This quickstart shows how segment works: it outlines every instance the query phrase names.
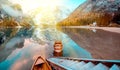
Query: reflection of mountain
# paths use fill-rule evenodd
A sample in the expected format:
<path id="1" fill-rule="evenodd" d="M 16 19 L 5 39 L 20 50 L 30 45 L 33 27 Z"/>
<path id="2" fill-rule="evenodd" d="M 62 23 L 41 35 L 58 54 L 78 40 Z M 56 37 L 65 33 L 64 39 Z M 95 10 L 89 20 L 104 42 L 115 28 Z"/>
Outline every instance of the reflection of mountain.
<path id="1" fill-rule="evenodd" d="M 61 40 L 61 32 L 56 30 L 55 28 L 47 27 L 43 28 L 35 28 L 34 31 L 32 38 L 40 44 L 44 44 L 49 41 Z"/>
<path id="2" fill-rule="evenodd" d="M 94 22 L 97 22 L 97 25 L 100 26 L 107 26 L 111 23 L 115 23 L 120 24 L 120 18 L 119 20 L 120 16 L 120 0 L 87 0 L 86 2 L 81 5 L 67 18 L 58 24 L 59 25 L 88 25 Z"/>
<path id="3" fill-rule="evenodd" d="M 114 33 L 102 30 L 98 30 L 95 32 L 91 31 L 87 29 L 82 29 L 78 28 L 74 29 L 70 28 L 72 29 L 67 28 L 62 30 L 78 44 L 82 47 L 86 49 L 86 50 L 90 52 L 93 58 L 102 59 L 118 59 L 119 61 L 120 57 L 120 53 L 119 55 L 120 52 L 119 50 L 120 48 L 120 34 L 116 33 Z"/>
<path id="4" fill-rule="evenodd" d="M 4 60 L 17 48 L 22 48 L 23 47 L 24 39 L 26 38 L 30 38 L 32 36 L 32 32 L 33 30 L 32 29 L 30 30 L 26 28 L 19 29 L 15 28 L 17 29 L 13 28 L 11 28 L 5 29 L 7 28 L 3 29 L 5 28 L 1 29 L 0 28 L 1 32 L 3 32 L 5 37 L 6 37 L 4 41 L 4 43 L 3 41 L 0 45 L 0 62 Z"/>
<path id="5" fill-rule="evenodd" d="M 10 41 L 5 44 L 7 45 L 4 45 L 5 47 L 1 49 L 0 50 L 0 62 L 5 60 L 14 50 L 18 48 L 22 48 L 23 47 L 24 39 L 25 38 L 13 38 L 9 40 Z"/>
<path id="6" fill-rule="evenodd" d="M 24 28 L 18 29 L 20 28 L 2 28 L 0 29 L 1 33 L 0 31 L 0 37 L 2 41 L 4 37 L 5 37 L 4 41 L 6 42 L 1 45 L 5 44 L 4 45 L 12 38 L 15 37 L 31 37 L 32 35 L 33 29 Z"/>

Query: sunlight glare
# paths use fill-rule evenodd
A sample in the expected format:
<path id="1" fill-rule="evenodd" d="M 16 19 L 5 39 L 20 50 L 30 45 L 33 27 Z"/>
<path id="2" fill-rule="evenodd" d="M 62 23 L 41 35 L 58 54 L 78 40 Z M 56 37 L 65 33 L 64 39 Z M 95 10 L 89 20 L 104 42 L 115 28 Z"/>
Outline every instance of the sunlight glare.
<path id="1" fill-rule="evenodd" d="M 40 25 L 38 24 L 43 23 L 51 24 L 51 23 L 55 24 L 56 20 L 55 18 L 57 18 L 55 16 L 57 15 L 54 13 L 60 13 L 58 12 L 59 11 L 55 12 L 57 8 L 58 10 L 60 6 L 63 6 L 64 2 L 63 4 L 64 0 L 9 0 L 13 3 L 16 4 L 16 3 L 20 4 L 22 8 L 23 14 L 30 15 L 33 19 L 36 25 Z"/>
<path id="2" fill-rule="evenodd" d="M 13 3 L 17 3 L 21 5 L 22 7 L 23 13 L 28 14 L 30 10 L 31 12 L 32 10 L 40 7 L 41 8 L 48 9 L 46 8 L 53 9 L 57 6 L 58 6 L 62 5 L 63 1 L 64 0 L 9 0 Z"/>

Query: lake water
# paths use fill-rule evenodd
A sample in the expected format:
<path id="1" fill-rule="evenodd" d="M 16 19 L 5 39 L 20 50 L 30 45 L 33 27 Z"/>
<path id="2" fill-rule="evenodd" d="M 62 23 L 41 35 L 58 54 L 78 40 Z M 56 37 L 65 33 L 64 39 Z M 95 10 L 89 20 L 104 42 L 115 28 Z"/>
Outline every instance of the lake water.
<path id="1" fill-rule="evenodd" d="M 54 56 L 53 51 L 53 46 L 54 42 L 59 40 L 62 41 L 64 47 L 63 49 L 62 56 L 65 57 L 84 58 L 105 58 L 106 55 L 110 56 L 109 51 L 112 49 L 111 46 L 112 44 L 112 47 L 114 46 L 118 48 L 120 47 L 120 34 L 113 33 L 102 31 L 104 30 L 97 30 L 93 29 L 93 30 L 88 29 L 74 28 L 64 28 L 61 30 L 59 30 L 53 27 L 47 27 L 45 28 L 0 28 L 0 70 L 30 70 L 34 60 L 35 60 L 36 57 L 40 55 L 41 56 L 47 58 Z M 105 49 L 108 49 L 108 51 L 103 53 L 107 53 L 108 54 L 103 54 L 103 57 L 100 53 L 99 55 L 100 57 L 96 56 L 94 56 L 103 50 Z M 93 53 L 91 47 L 97 49 L 93 51 L 97 53 Z M 120 57 L 119 54 L 114 56 L 116 57 L 116 59 Z M 100 47 L 103 46 L 105 47 L 101 49 L 99 48 L 95 48 L 96 47 Z M 115 53 L 120 51 L 118 51 L 118 50 L 114 50 Z M 106 48 L 106 47 L 110 46 L 110 49 Z M 108 35 L 111 34 L 111 36 Z M 108 36 L 103 36 L 106 35 Z M 104 42 L 107 41 L 109 42 Z M 111 55 L 113 55 L 112 53 Z M 110 58 L 112 57 L 108 57 Z"/>

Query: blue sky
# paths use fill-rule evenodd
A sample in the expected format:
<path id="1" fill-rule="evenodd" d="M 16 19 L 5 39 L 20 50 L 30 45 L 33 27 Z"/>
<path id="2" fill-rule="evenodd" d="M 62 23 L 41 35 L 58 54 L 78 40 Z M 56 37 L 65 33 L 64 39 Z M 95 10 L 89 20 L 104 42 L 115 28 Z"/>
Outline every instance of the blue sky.
<path id="1" fill-rule="evenodd" d="M 84 3 L 86 0 L 66 0 L 65 2 L 66 6 L 69 6 L 69 8 L 73 9 L 73 10 L 77 8 L 80 4 Z"/>

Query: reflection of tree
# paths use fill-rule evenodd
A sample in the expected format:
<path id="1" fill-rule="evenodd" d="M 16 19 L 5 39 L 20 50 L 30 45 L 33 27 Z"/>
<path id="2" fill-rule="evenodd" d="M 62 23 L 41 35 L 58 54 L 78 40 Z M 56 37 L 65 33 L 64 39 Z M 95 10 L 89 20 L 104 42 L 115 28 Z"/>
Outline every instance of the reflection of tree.
<path id="1" fill-rule="evenodd" d="M 4 45 L 5 46 L 4 48 L 0 48 L 0 62 L 3 61 L 17 48 L 22 48 L 24 43 L 24 39 L 23 38 L 18 38 L 19 39 L 11 38 L 16 40 L 16 42 L 13 42 L 9 40 L 9 41 L 5 41 L 5 45 Z M 11 45 L 9 47 L 8 46 L 6 46 L 8 44 L 8 42 L 10 43 L 13 43 L 13 46 L 11 47 Z M 20 42 L 18 41 L 17 40 L 21 40 Z M 23 41 L 21 42 L 21 41 Z M 6 48 L 7 47 L 7 48 Z"/>
<path id="2" fill-rule="evenodd" d="M 34 31 L 34 33 L 32 37 L 34 40 L 41 44 L 44 44 L 49 41 L 61 40 L 61 32 L 57 30 L 55 29 L 57 28 L 49 28 L 49 27 L 46 29 L 42 28 L 44 29 L 40 28 L 36 28 Z"/>
<path id="3" fill-rule="evenodd" d="M 17 28 L 10 28 L 6 29 L 8 28 L 3 29 L 5 28 L 1 29 L 4 34 L 6 37 L 6 38 L 5 42 L 1 45 L 0 49 L 4 48 L 4 47 L 9 41 L 11 39 L 15 37 L 31 37 L 32 35 L 32 28 L 29 32 L 28 30 L 30 29 L 24 28 L 21 29 Z"/>
<path id="4" fill-rule="evenodd" d="M 9 40 L 15 36 L 19 30 L 19 28 L 13 29 L 9 29 L 11 28 L 7 29 L 8 28 L 5 29 L 3 28 L 2 30 L 4 34 L 5 37 L 6 35 L 6 40 L 5 41 L 1 46 L 1 48 L 4 47 L 4 44 L 5 46 L 8 41 L 9 43 Z"/>
<path id="5" fill-rule="evenodd" d="M 94 32 L 88 29 L 74 28 L 63 28 L 63 32 L 65 33 L 73 40 L 82 47 L 89 51 L 93 57 L 93 58 L 102 59 L 118 59 L 120 58 L 120 54 L 115 54 L 118 53 L 119 53 L 119 48 L 120 50 L 119 44 L 120 46 L 120 40 L 119 42 L 120 38 L 120 34 L 118 33 L 116 33 L 112 32 L 114 33 L 107 31 L 101 30 L 97 30 L 97 32 Z"/>
<path id="6" fill-rule="evenodd" d="M 19 28 L 14 29 L 8 28 L 10 29 L 3 29 L 3 30 L 5 34 L 4 36 L 6 36 L 6 38 L 3 44 L 0 45 L 1 46 L 0 49 L 1 50 L 0 55 L 0 59 L 1 57 L 0 61 L 1 61 L 5 60 L 8 55 L 9 57 L 9 53 L 10 55 L 12 51 L 19 47 L 21 48 L 22 46 L 20 45 L 24 43 L 23 42 L 19 43 L 14 43 L 13 41 L 13 44 L 17 44 L 13 46 L 16 46 L 10 49 L 8 49 L 8 51 L 4 48 L 6 48 L 6 45 L 9 41 L 10 43 L 10 40 L 14 38 L 15 35 L 19 32 Z"/>
<path id="7" fill-rule="evenodd" d="M 6 37 L 6 39 L 4 43 L 0 45 L 0 62 L 4 60 L 17 48 L 22 48 L 23 46 L 24 40 L 26 37 L 29 38 L 32 36 L 32 30 L 34 29 L 29 30 L 28 28 L 21 28 L 23 29 L 15 28 L 3 28 L 1 29 L 0 30 L 5 33 L 4 34 Z M 11 43 L 13 46 L 9 45 L 9 46 L 7 45 Z M 9 47 L 11 48 L 6 48 Z"/>

